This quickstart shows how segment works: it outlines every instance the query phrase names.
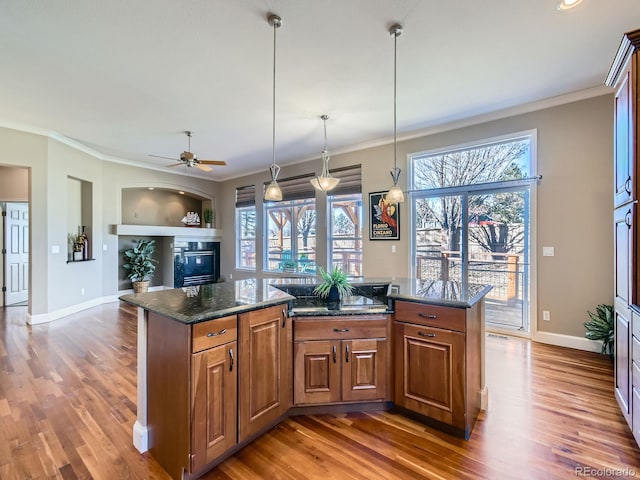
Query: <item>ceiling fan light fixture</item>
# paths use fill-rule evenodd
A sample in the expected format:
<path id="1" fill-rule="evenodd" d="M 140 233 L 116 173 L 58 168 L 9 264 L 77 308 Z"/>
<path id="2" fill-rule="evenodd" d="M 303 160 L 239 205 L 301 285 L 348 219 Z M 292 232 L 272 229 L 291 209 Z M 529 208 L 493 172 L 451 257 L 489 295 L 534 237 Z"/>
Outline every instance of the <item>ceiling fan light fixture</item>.
<path id="1" fill-rule="evenodd" d="M 273 27 L 273 69 L 272 110 L 272 164 L 270 167 L 271 178 L 272 180 L 265 189 L 264 198 L 265 201 L 281 201 L 283 197 L 282 192 L 277 182 L 277 177 L 281 168 L 275 163 L 275 132 L 276 110 L 276 31 L 282 26 L 282 20 L 278 15 L 271 14 L 268 18 L 269 25 Z"/>
<path id="2" fill-rule="evenodd" d="M 557 5 L 557 10 L 561 11 L 565 11 L 573 8 L 579 5 L 582 1 L 583 0 L 563 0 Z"/>
<path id="3" fill-rule="evenodd" d="M 319 191 L 327 192 L 339 185 L 340 179 L 331 176 L 328 165 L 330 157 L 328 153 L 327 146 L 326 122 L 328 120 L 329 116 L 325 114 L 320 117 L 323 121 L 324 125 L 324 146 L 322 152 L 322 161 L 323 165 L 321 174 L 310 180 L 310 182 L 315 189 Z"/>
<path id="4" fill-rule="evenodd" d="M 401 169 L 397 167 L 397 37 L 400 36 L 403 30 L 402 26 L 398 24 L 394 24 L 389 31 L 390 35 L 394 37 L 394 73 L 393 84 L 394 88 L 393 101 L 393 128 L 394 132 L 393 145 L 393 152 L 394 166 L 390 173 L 393 180 L 393 186 L 389 189 L 385 198 L 388 204 L 395 204 L 404 202 L 404 195 L 401 188 L 397 184 L 401 173 Z"/>

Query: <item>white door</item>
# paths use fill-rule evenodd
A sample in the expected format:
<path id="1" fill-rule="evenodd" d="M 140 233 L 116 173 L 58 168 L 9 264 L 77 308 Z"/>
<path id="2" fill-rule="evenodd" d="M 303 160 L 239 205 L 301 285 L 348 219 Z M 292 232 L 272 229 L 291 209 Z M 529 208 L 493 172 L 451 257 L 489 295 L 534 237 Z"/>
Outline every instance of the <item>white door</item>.
<path id="1" fill-rule="evenodd" d="M 28 203 L 6 203 L 5 239 L 4 243 L 6 251 L 5 258 L 5 306 L 28 301 L 29 265 L 29 250 Z"/>

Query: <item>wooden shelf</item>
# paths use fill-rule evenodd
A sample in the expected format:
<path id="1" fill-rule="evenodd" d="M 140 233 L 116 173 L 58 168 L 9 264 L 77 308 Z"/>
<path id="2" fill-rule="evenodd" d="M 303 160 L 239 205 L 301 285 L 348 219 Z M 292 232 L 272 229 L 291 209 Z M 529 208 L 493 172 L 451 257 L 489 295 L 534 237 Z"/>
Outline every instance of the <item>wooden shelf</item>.
<path id="1" fill-rule="evenodd" d="M 79 263 L 91 261 L 95 261 L 95 258 L 89 258 L 91 259 L 73 260 L 67 260 L 66 264 L 73 263 Z"/>

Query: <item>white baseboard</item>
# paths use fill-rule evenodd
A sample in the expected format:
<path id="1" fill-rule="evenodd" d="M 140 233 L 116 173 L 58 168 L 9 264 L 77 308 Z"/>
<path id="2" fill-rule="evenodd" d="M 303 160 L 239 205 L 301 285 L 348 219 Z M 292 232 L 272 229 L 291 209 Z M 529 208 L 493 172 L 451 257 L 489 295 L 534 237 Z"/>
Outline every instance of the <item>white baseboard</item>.
<path id="1" fill-rule="evenodd" d="M 118 301 L 118 296 L 106 296 L 104 297 L 99 297 L 85 302 L 42 314 L 38 314 L 34 315 L 27 313 L 27 324 L 32 325 L 47 323 L 60 318 L 97 306 L 107 303 Z"/>
<path id="2" fill-rule="evenodd" d="M 32 325 L 47 323 L 60 318 L 97 306 L 107 303 L 117 302 L 120 296 L 133 293 L 132 289 L 129 290 L 119 291 L 116 295 L 104 296 L 58 310 L 42 314 L 34 315 L 27 313 L 27 324 Z M 149 291 L 157 291 L 173 288 L 162 285 L 162 286 L 149 287 Z"/>
<path id="3" fill-rule="evenodd" d="M 586 338 L 548 332 L 538 331 L 533 334 L 532 340 L 537 342 L 570 348 L 599 353 L 601 353 L 602 347 L 602 342 L 598 341 L 590 340 Z"/>
<path id="4" fill-rule="evenodd" d="M 149 430 L 147 426 L 144 426 L 137 421 L 135 421 L 133 429 L 133 443 L 136 449 L 141 453 L 146 452 L 149 448 L 148 442 L 149 434 Z"/>
<path id="5" fill-rule="evenodd" d="M 488 388 L 486 385 L 480 392 L 480 408 L 482 411 L 486 411 L 488 407 Z"/>

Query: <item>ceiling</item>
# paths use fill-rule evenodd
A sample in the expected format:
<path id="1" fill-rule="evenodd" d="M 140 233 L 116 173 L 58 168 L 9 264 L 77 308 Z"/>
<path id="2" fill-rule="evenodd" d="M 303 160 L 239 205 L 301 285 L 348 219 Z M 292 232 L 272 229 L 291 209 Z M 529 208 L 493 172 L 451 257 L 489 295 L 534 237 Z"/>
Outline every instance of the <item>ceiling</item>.
<path id="1" fill-rule="evenodd" d="M 229 165 L 208 173 L 180 166 L 166 171 L 222 180 L 269 168 L 272 156 L 272 107 L 273 31 L 266 18 L 271 11 L 282 17 L 283 25 L 277 32 L 276 162 L 281 165 L 319 157 L 323 144 L 321 114 L 328 114 L 327 130 L 329 152 L 334 153 L 393 138 L 393 37 L 387 32 L 393 23 L 400 22 L 405 30 L 398 40 L 398 84 L 397 107 L 399 137 L 465 118 L 565 94 L 601 86 L 624 32 L 640 27 L 640 0 L 585 0 L 571 11 L 557 11 L 558 0 L 324 0 L 320 1 L 282 0 L 50 0 L 46 1 L 0 0 L 0 125 L 64 137 L 93 150 L 102 157 L 162 169 L 171 161 L 154 158 L 148 154 L 176 157 L 188 146 L 184 130 L 193 130 L 192 151 L 202 159 L 222 159 Z"/>

